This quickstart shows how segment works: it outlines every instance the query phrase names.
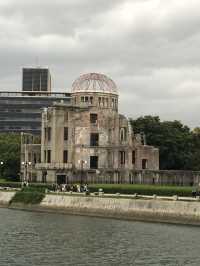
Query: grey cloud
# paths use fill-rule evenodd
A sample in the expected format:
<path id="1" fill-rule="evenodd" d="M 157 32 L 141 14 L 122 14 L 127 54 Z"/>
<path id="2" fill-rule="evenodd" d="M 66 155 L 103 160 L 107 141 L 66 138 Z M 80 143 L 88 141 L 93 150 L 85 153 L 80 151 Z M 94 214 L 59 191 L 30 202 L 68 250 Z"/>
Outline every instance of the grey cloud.
<path id="1" fill-rule="evenodd" d="M 19 23 L 23 23 L 25 27 L 28 35 L 29 33 L 33 36 L 52 34 L 64 35 L 73 34 L 77 28 L 80 28 L 89 23 L 92 17 L 111 8 L 121 1 L 117 0 L 115 1 L 109 0 L 97 0 L 99 1 L 82 0 L 64 1 L 60 0 L 56 2 L 52 0 L 48 1 L 45 0 L 41 1 L 25 1 L 19 0 L 17 2 L 12 0 L 12 4 L 6 5 L 0 10 L 0 14 L 5 17 L 9 19 L 15 18 Z"/>
<path id="2" fill-rule="evenodd" d="M 145 114 L 152 114 L 159 115 L 164 119 L 179 119 L 192 126 L 199 126 L 198 109 L 200 102 L 199 86 L 200 82 L 200 55 L 199 51 L 200 41 L 200 20 L 199 13 L 200 5 L 199 0 L 166 1 L 148 0 L 139 0 L 135 1 L 121 0 L 47 0 L 40 1 L 36 0 L 0 0 L 0 81 L 1 89 L 6 88 L 13 90 L 19 89 L 21 85 L 21 67 L 29 65 L 33 65 L 37 62 L 41 65 L 49 66 L 52 73 L 54 90 L 69 90 L 74 79 L 84 72 L 99 72 L 107 74 L 116 82 L 120 90 L 120 111 L 134 117 Z"/>

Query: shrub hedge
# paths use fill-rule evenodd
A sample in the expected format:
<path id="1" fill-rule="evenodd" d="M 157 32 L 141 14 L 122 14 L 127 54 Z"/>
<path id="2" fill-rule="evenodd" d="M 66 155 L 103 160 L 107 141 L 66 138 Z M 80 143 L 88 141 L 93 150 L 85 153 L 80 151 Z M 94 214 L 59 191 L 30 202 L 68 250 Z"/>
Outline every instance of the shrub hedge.
<path id="1" fill-rule="evenodd" d="M 94 192 L 98 191 L 99 188 L 103 188 L 104 193 L 116 194 L 114 193 L 129 194 L 134 194 L 136 193 L 142 195 L 153 195 L 155 194 L 159 196 L 171 196 L 175 195 L 182 196 L 192 196 L 192 187 L 176 186 L 168 186 L 148 185 L 138 185 L 132 184 L 134 185 L 124 184 L 91 184 L 93 185 L 89 185 L 89 188 L 90 192 Z"/>
<path id="2" fill-rule="evenodd" d="M 192 194 L 192 187 L 190 186 L 168 186 L 150 185 L 128 184 L 90 184 L 89 187 L 90 192 L 94 192 L 98 191 L 99 188 L 102 188 L 105 193 L 116 194 L 114 193 L 129 194 L 134 194 L 136 193 L 142 195 L 151 195 L 155 194 L 159 196 L 171 196 L 175 195 L 182 196 L 191 196 Z M 32 183 L 27 187 L 22 189 L 22 192 L 37 192 L 44 193 L 45 189 L 52 190 L 53 190 L 53 186 L 52 184 L 44 183 Z M 3 187 L 21 188 L 21 182 L 0 182 L 0 186 Z"/>
<path id="3" fill-rule="evenodd" d="M 25 187 L 20 191 L 16 192 L 15 196 L 12 199 L 10 203 L 15 203 L 32 204 L 38 204 L 41 202 L 45 195 L 45 190 L 46 188 L 41 186 L 35 187 L 37 186 L 28 186 L 30 187 Z"/>
<path id="4" fill-rule="evenodd" d="M 21 182 L 10 182 L 4 181 L 2 182 L 1 180 L 0 185 L 0 187 L 7 187 L 16 188 L 20 188 L 21 186 Z"/>
<path id="5" fill-rule="evenodd" d="M 28 192 L 18 191 L 12 199 L 10 203 L 15 203 L 32 204 L 39 204 L 41 202 L 45 195 L 44 193 L 36 192 L 37 191 Z"/>
<path id="6" fill-rule="evenodd" d="M 44 183 L 30 183 L 28 188 L 32 189 L 35 188 L 39 189 L 40 190 L 41 188 L 46 189 L 52 190 L 53 189 L 53 185 L 52 184 Z M 17 188 L 21 188 L 22 184 L 21 182 L 5 182 L 7 181 L 3 182 L 5 181 L 1 182 L 0 180 L 0 187 L 6 187 Z"/>

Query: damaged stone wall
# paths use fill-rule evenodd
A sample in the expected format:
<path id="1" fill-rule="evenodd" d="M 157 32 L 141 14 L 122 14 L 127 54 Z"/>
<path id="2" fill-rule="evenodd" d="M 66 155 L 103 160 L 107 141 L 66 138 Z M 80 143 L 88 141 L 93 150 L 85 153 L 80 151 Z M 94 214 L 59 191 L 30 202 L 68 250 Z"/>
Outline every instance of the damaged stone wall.
<path id="1" fill-rule="evenodd" d="M 41 172 L 46 168 L 47 176 L 47 181 L 57 180 L 57 176 L 65 175 L 67 180 L 76 180 L 84 178 L 88 180 L 94 180 L 104 178 L 106 182 L 121 182 L 129 177 L 129 172 L 135 169 L 139 170 L 143 168 L 142 159 L 148 161 L 146 168 L 155 170 L 159 169 L 159 151 L 153 147 L 149 146 L 143 144 L 140 137 L 134 134 L 130 128 L 128 119 L 124 116 L 118 113 L 118 96 L 104 93 L 76 93 L 72 98 L 73 104 L 69 104 L 57 103 L 52 107 L 43 113 L 42 126 L 42 146 L 41 150 L 42 156 L 42 163 L 38 167 L 38 176 L 42 176 Z M 68 127 L 68 139 L 64 141 L 64 128 Z M 67 150 L 67 163 L 63 161 L 63 152 Z M 47 137 L 45 131 L 47 132 L 50 127 L 51 136 L 49 140 Z M 47 152 L 51 154 L 50 162 L 47 162 Z M 94 121 L 90 120 L 92 115 L 98 118 Z M 135 160 L 133 163 L 133 150 L 135 153 Z"/>

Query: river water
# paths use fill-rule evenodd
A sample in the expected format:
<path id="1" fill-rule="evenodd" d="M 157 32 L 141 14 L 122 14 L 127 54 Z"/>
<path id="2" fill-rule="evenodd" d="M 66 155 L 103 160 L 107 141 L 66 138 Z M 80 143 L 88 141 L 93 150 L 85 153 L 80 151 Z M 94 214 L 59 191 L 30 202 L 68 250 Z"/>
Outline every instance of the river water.
<path id="1" fill-rule="evenodd" d="M 86 265 L 96 266 L 97 265 L 143 265 L 179 265 L 200 266 L 200 228 L 192 226 L 171 225 L 154 223 L 148 223 L 97 218 L 56 214 L 29 212 L 6 209 L 0 209 L 0 266 L 27 266 Z"/>

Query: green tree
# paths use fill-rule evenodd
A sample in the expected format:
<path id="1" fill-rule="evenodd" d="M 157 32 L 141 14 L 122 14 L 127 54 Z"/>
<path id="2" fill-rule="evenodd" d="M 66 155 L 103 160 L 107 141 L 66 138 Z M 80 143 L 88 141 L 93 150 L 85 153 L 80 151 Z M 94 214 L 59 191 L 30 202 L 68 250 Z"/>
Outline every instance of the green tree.
<path id="1" fill-rule="evenodd" d="M 160 169 L 174 169 L 178 170 L 183 169 L 193 169 L 191 162 L 192 155 L 194 151 L 194 141 L 193 134 L 189 128 L 189 127 L 185 126 L 179 121 L 167 121 L 161 122 L 159 116 L 144 116 L 139 118 L 135 120 L 130 119 L 134 133 L 139 133 L 143 132 L 146 136 L 147 142 L 148 145 L 152 145 L 159 148 L 160 156 Z"/>
<path id="2" fill-rule="evenodd" d="M 192 130 L 193 134 L 198 135 L 200 135 L 200 127 L 196 127 Z"/>
<path id="3" fill-rule="evenodd" d="M 200 128 L 195 128 L 192 132 L 192 149 L 190 159 L 190 163 L 192 170 L 200 170 Z"/>
<path id="4" fill-rule="evenodd" d="M 13 180 L 15 180 L 19 179 L 20 165 L 20 136 L 19 134 L 9 133 L 7 134 L 3 133 L 1 134 L 0 135 L 0 161 L 3 161 L 4 163 L 2 168 L 1 171 L 2 176 L 1 177 Z"/>

